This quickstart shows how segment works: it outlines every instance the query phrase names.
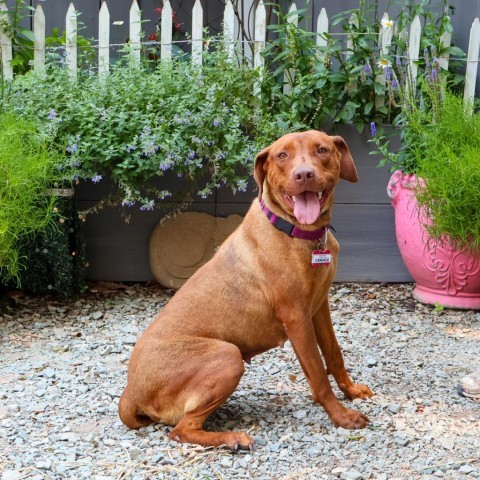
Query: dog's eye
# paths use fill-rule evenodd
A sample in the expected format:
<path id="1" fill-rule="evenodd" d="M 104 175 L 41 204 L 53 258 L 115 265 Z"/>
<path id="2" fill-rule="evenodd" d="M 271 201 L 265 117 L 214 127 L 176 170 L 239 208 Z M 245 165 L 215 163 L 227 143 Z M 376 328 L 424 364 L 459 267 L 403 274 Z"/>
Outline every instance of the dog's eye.
<path id="1" fill-rule="evenodd" d="M 321 147 L 316 151 L 320 154 L 324 154 L 328 152 L 327 148 L 323 147 Z"/>
<path id="2" fill-rule="evenodd" d="M 287 157 L 287 153 L 283 152 L 282 152 L 278 154 L 278 158 L 281 159 L 285 159 Z"/>

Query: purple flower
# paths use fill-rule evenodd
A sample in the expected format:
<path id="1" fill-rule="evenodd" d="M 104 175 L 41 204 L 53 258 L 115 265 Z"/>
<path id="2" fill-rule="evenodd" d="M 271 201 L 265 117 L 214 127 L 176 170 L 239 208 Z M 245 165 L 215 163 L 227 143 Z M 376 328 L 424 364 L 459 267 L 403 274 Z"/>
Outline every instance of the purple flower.
<path id="1" fill-rule="evenodd" d="M 137 146 L 136 148 L 136 145 L 129 145 L 126 150 L 128 152 L 126 153 L 130 153 L 135 150 L 136 150 Z"/>
<path id="2" fill-rule="evenodd" d="M 174 162 L 173 161 L 169 159 L 166 159 L 161 162 L 160 161 L 159 168 L 160 170 L 165 171 L 171 168 L 174 164 Z"/>
<path id="3" fill-rule="evenodd" d="M 368 63 L 366 64 L 365 65 L 364 70 L 365 74 L 369 75 L 372 71 L 371 67 Z"/>
<path id="4" fill-rule="evenodd" d="M 396 90 L 399 86 L 399 84 L 397 80 L 395 79 L 393 79 L 392 84 L 392 89 Z"/>
<path id="5" fill-rule="evenodd" d="M 140 210 L 144 211 L 149 210 L 153 210 L 154 208 L 154 201 L 152 200 L 147 203 L 142 205 L 140 208 Z"/>
<path id="6" fill-rule="evenodd" d="M 122 206 L 125 206 L 130 207 L 134 206 L 136 202 L 133 200 L 124 199 L 122 202 Z"/>
<path id="7" fill-rule="evenodd" d="M 101 181 L 103 177 L 101 176 L 103 175 L 95 175 L 92 179 L 91 178 L 92 182 L 97 183 Z"/>
<path id="8" fill-rule="evenodd" d="M 431 76 L 433 81 L 435 81 L 437 77 L 437 72 L 435 68 L 432 68 L 431 71 Z"/>
<path id="9" fill-rule="evenodd" d="M 377 133 L 376 128 L 375 122 L 371 122 L 370 124 L 371 134 L 373 137 L 376 136 Z"/>
<path id="10" fill-rule="evenodd" d="M 52 120 L 56 118 L 57 118 L 58 114 L 57 113 L 54 109 L 50 109 L 47 119 L 48 117 L 48 120 Z"/>
<path id="11" fill-rule="evenodd" d="M 387 65 L 385 69 L 386 79 L 388 81 L 392 80 L 391 79 L 391 68 Z"/>
<path id="12" fill-rule="evenodd" d="M 246 180 L 242 179 L 241 180 L 237 180 L 237 189 L 242 192 L 246 192 L 248 184 Z"/>
<path id="13" fill-rule="evenodd" d="M 66 151 L 69 153 L 73 153 L 77 151 L 78 149 L 78 147 L 75 143 L 74 145 L 68 146 L 66 147 Z"/>
<path id="14" fill-rule="evenodd" d="M 188 159 L 193 160 L 196 156 L 196 152 L 191 150 L 190 152 L 189 150 Z"/>
<path id="15" fill-rule="evenodd" d="M 220 123 L 218 119 L 214 119 L 213 123 L 214 127 L 217 127 L 219 124 Z"/>
<path id="16" fill-rule="evenodd" d="M 426 67 L 429 68 L 430 66 L 430 62 L 429 57 L 428 50 L 426 47 L 424 50 L 424 56 L 426 64 Z"/>

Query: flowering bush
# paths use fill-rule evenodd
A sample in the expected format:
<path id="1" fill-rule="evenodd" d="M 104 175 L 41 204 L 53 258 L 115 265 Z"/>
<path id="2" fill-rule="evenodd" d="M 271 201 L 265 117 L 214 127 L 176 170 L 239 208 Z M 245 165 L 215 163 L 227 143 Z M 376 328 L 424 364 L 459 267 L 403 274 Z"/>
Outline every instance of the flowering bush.
<path id="1" fill-rule="evenodd" d="M 410 0 L 402 3 L 401 13 L 394 19 L 378 19 L 378 2 L 360 0 L 358 8 L 340 13 L 332 18 L 331 27 L 341 24 L 343 33 L 340 39 L 333 33 L 324 34 L 325 46 L 317 46 L 315 35 L 288 21 L 291 15 L 305 15 L 303 9 L 284 16 L 278 11 L 279 23 L 270 27 L 275 36 L 263 53 L 269 73 L 262 84 L 264 108 L 292 124 L 303 123 L 315 128 L 323 128 L 330 123 L 354 123 L 361 132 L 368 123 L 387 124 L 393 123 L 400 112 L 399 106 L 388 92 L 396 84 L 380 82 L 381 77 L 396 61 L 403 61 L 408 57 L 406 33 L 415 15 L 419 15 L 424 25 L 421 38 L 421 49 L 436 47 L 438 55 L 447 54 L 463 55 L 462 51 L 455 47 L 441 48 L 440 40 L 443 33 L 452 31 L 446 0 L 441 1 L 443 9 L 432 8 L 439 5 L 432 0 L 423 0 L 417 3 Z M 388 55 L 378 50 L 378 37 L 395 28 Z M 456 62 L 450 62 L 450 71 L 445 73 L 451 82 L 458 83 L 464 80 L 462 76 L 454 73 Z M 425 61 L 422 57 L 417 63 L 421 71 L 425 67 Z M 376 101 L 379 96 L 386 96 L 385 103 Z M 285 83 L 290 89 L 284 90 Z"/>
<path id="2" fill-rule="evenodd" d="M 75 82 L 69 78 L 67 71 L 51 65 L 44 77 L 31 72 L 15 82 L 7 103 L 21 115 L 36 119 L 44 131 L 55 135 L 59 146 L 63 149 L 75 177 L 98 182 L 108 174 L 120 188 L 119 203 L 129 207 L 139 201 L 143 209 L 153 209 L 156 202 L 172 196 L 173 192 L 165 188 L 155 188 L 151 181 L 166 174 L 180 177 L 191 186 L 190 190 L 182 192 L 182 201 L 192 193 L 206 198 L 217 188 L 229 185 L 234 192 L 246 190 L 255 153 L 278 136 L 291 129 L 291 125 L 279 122 L 256 107 L 257 100 L 253 93 L 255 74 L 253 70 L 230 62 L 220 49 L 206 54 L 202 68 L 180 60 L 161 64 L 153 71 L 124 64 L 117 66 L 106 79 L 84 74 Z"/>
<path id="3" fill-rule="evenodd" d="M 370 127 L 372 135 L 371 141 L 377 145 L 378 150 L 370 153 L 383 155 L 378 166 L 389 166 L 391 170 L 400 169 L 405 173 L 417 174 L 422 158 L 422 154 L 429 146 L 424 137 L 424 128 L 433 121 L 430 116 L 438 114 L 447 86 L 447 77 L 440 69 L 435 47 L 431 52 L 425 47 L 423 58 L 424 64 L 423 76 L 419 76 L 417 81 L 413 81 L 409 73 L 409 65 L 404 65 L 398 57 L 395 64 L 386 66 L 386 73 L 389 103 L 400 106 L 400 111 L 393 124 L 400 130 L 401 144 L 398 149 L 390 149 L 390 139 L 384 134 L 381 126 L 377 129 L 375 122 L 371 122 Z"/>
<path id="4" fill-rule="evenodd" d="M 431 55 L 425 49 L 424 58 L 426 67 L 424 75 L 416 85 L 407 78 L 400 67 L 392 68 L 390 75 L 390 83 L 397 82 L 398 87 L 393 93 L 402 107 L 398 124 L 401 128 L 402 140 L 400 149 L 392 151 L 389 147 L 389 141 L 383 134 L 377 134 L 375 123 L 371 124 L 373 139 L 383 157 L 382 164 L 391 164 L 393 169 L 400 169 L 405 173 L 413 173 L 421 180 L 412 186 L 429 235 L 436 240 L 453 242 L 459 249 L 465 248 L 480 250 L 480 149 L 480 113 L 473 113 L 473 106 L 465 103 L 461 97 L 452 92 L 439 68 L 435 54 Z"/>

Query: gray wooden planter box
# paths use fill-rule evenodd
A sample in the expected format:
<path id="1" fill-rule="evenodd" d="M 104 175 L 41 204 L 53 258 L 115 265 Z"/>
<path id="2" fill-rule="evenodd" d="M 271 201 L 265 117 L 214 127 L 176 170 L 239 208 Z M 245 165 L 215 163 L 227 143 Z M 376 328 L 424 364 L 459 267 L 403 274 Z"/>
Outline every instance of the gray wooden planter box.
<path id="1" fill-rule="evenodd" d="M 336 190 L 334 213 L 332 221 L 341 250 L 336 281 L 347 282 L 402 282 L 411 280 L 400 256 L 396 241 L 394 223 L 394 212 L 385 190 L 391 173 L 385 168 L 377 168 L 378 159 L 368 154 L 373 144 L 367 143 L 368 133 L 359 134 L 354 126 L 343 126 L 336 132 L 345 138 L 355 160 L 359 175 L 359 181 L 356 185 L 341 181 Z M 136 208 L 127 209 L 131 217 L 129 223 L 125 223 L 118 208 L 106 208 L 89 216 L 85 225 L 86 229 L 87 254 L 90 265 L 87 276 L 90 280 L 133 281 L 145 282 L 153 279 L 149 264 L 148 247 L 151 233 L 167 210 L 141 211 Z M 203 212 L 218 216 L 226 216 L 234 213 L 244 215 L 255 196 L 253 177 L 250 192 L 233 195 L 228 188 L 218 190 L 215 198 L 195 201 L 188 210 Z M 79 185 L 76 195 L 78 208 L 83 209 L 90 207 L 103 197 L 107 191 L 105 185 Z"/>

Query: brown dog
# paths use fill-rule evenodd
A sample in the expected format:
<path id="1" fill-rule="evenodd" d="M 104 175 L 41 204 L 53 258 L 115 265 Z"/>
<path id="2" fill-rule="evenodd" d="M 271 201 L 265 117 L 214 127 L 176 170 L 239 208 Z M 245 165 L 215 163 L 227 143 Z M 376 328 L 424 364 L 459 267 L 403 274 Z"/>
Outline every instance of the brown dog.
<path id="1" fill-rule="evenodd" d="M 127 386 L 120 400 L 119 413 L 121 419 L 129 428 L 139 428 L 154 422 L 176 425 L 169 435 L 173 440 L 209 446 L 226 445 L 232 449 L 253 447 L 253 440 L 248 434 L 240 432 L 208 432 L 201 429 L 207 417 L 233 393 L 244 372 L 244 362 L 261 353 L 290 341 L 310 386 L 314 401 L 322 405 L 335 425 L 351 429 L 364 427 L 369 419 L 363 414 L 344 407 L 333 393 L 327 376 L 330 372 L 348 399 L 369 397 L 373 394 L 367 386 L 354 384 L 345 369 L 342 355 L 333 330 L 327 296 L 336 271 L 338 244 L 328 229 L 333 201 L 333 190 L 340 177 L 353 183 L 357 181 L 356 168 L 344 139 L 316 131 L 286 134 L 257 155 L 255 163 L 255 177 L 262 202 L 256 199 L 239 227 L 224 243 L 213 258 L 195 273 L 175 295 L 137 342 L 130 360 Z M 320 353 L 320 349 L 326 364 L 326 371 Z M 328 245 L 322 245 L 328 236 Z"/>

